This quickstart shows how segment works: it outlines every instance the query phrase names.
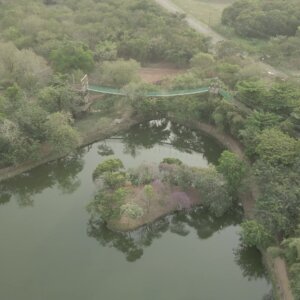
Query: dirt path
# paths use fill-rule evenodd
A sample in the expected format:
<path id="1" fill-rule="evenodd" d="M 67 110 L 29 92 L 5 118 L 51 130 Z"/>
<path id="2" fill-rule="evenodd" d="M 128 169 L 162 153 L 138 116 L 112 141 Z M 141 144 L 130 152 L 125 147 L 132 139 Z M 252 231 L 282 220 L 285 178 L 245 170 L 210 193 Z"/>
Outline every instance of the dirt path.
<path id="1" fill-rule="evenodd" d="M 186 15 L 186 20 L 190 27 L 202 34 L 211 38 L 212 45 L 216 45 L 218 42 L 227 40 L 226 39 L 226 38 L 222 36 L 207 25 L 194 17 L 188 14 L 170 0 L 155 0 L 157 3 L 167 10 L 172 13 L 181 13 Z M 279 77 L 284 79 L 288 78 L 288 75 L 281 71 L 276 69 L 273 67 L 265 63 L 258 61 L 253 58 L 253 63 L 259 63 L 269 76 Z"/>
<path id="2" fill-rule="evenodd" d="M 167 0 L 155 0 L 156 2 L 167 10 L 172 13 L 181 13 L 186 14 L 186 20 L 190 27 L 191 27 L 203 35 L 211 37 L 213 45 L 221 41 L 222 41 L 226 39 L 214 31 L 208 26 L 204 23 L 198 20 L 192 16 L 191 15 L 187 15 L 185 11 L 184 11 L 172 2 L 173 1 Z"/>
<path id="3" fill-rule="evenodd" d="M 274 259 L 273 266 L 274 270 L 274 274 L 276 278 L 276 281 L 279 287 L 278 289 L 280 293 L 280 299 L 283 300 L 294 300 L 294 298 L 292 294 L 288 278 L 288 276 L 285 262 L 282 258 L 278 257 Z"/>

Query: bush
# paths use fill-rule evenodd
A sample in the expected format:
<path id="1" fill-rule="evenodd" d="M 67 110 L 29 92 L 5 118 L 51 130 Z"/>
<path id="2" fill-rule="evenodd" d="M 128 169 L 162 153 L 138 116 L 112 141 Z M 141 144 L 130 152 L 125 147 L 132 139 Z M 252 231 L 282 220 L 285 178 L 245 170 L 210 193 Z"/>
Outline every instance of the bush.
<path id="1" fill-rule="evenodd" d="M 246 221 L 241 224 L 242 229 L 241 234 L 241 239 L 244 244 L 248 246 L 252 246 L 261 247 L 265 248 L 273 242 L 273 238 L 271 234 L 265 229 L 263 225 L 259 224 L 257 221 L 253 220 L 249 221 Z"/>
<path id="2" fill-rule="evenodd" d="M 124 168 L 124 166 L 121 160 L 119 159 L 108 159 L 101 163 L 97 166 L 93 173 L 93 178 L 96 179 L 100 177 L 102 175 L 107 172 L 115 172 L 119 170 Z"/>
<path id="3" fill-rule="evenodd" d="M 122 187 L 126 183 L 127 177 L 126 178 L 126 173 L 122 172 L 108 172 L 103 175 L 104 184 L 105 186 L 111 189 L 114 189 Z"/>
<path id="4" fill-rule="evenodd" d="M 291 280 L 291 284 L 295 298 L 295 300 L 299 300 L 300 298 L 300 263 L 296 263 L 291 266 L 289 271 Z"/>
<path id="5" fill-rule="evenodd" d="M 230 197 L 226 183 L 222 174 L 218 173 L 214 167 L 209 167 L 211 168 L 201 170 L 196 173 L 194 181 L 194 185 L 199 191 L 201 195 L 201 199 L 204 206 L 208 208 L 215 216 L 220 217 L 224 214 L 229 210 L 233 203 L 232 198 Z"/>
<path id="6" fill-rule="evenodd" d="M 141 185 L 148 184 L 152 183 L 155 179 L 159 177 L 157 170 L 155 167 L 156 166 L 149 165 L 143 164 L 145 165 L 142 165 L 137 168 L 129 170 L 129 178 L 132 184 L 135 185 Z"/>
<path id="7" fill-rule="evenodd" d="M 267 253 L 273 258 L 279 257 L 279 256 L 283 255 L 283 253 L 282 249 L 281 249 L 278 247 L 270 247 L 267 249 Z"/>
<path id="8" fill-rule="evenodd" d="M 162 163 L 169 164 L 174 164 L 180 166 L 183 164 L 182 161 L 176 158 L 164 158 L 162 162 Z"/>
<path id="9" fill-rule="evenodd" d="M 240 159 L 237 156 L 237 155 L 229 151 L 224 151 L 219 159 L 217 169 L 220 173 L 222 173 L 226 180 L 228 184 L 228 187 L 231 193 L 232 194 L 236 194 L 239 189 L 241 188 L 241 184 L 244 177 L 246 173 L 246 166 L 244 162 Z"/>
<path id="10" fill-rule="evenodd" d="M 124 215 L 132 219 L 136 219 L 141 218 L 144 214 L 144 212 L 142 208 L 138 205 L 134 203 L 126 203 L 120 207 L 120 211 L 121 215 Z"/>

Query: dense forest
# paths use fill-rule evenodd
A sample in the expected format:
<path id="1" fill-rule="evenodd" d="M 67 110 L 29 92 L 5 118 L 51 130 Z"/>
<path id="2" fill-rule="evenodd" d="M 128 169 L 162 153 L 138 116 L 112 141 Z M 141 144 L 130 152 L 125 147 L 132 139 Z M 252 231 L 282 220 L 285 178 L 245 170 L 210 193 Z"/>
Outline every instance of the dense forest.
<path id="1" fill-rule="evenodd" d="M 150 1 L 77 1 L 1 1 L 0 20 L 0 65 L 1 83 L 0 114 L 1 118 L 0 131 L 0 167 L 18 163 L 30 158 L 38 158 L 40 145 L 46 141 L 59 153 L 66 153 L 75 148 L 80 142 L 80 135 L 71 125 L 84 104 L 83 96 L 75 92 L 71 85 L 74 81 L 78 82 L 84 73 L 101 70 L 101 78 L 94 76 L 108 85 L 124 85 L 130 81 L 135 70 L 139 67 L 139 63 L 152 62 L 164 60 L 179 65 L 187 65 L 194 54 L 200 51 L 207 51 L 208 44 L 207 39 L 198 35 L 184 24 L 180 16 L 173 16 L 163 12 Z M 133 60 L 123 61 L 129 58 Z"/>
<path id="2" fill-rule="evenodd" d="M 271 78 L 252 60 L 242 57 L 240 49 L 230 41 L 220 42 L 213 53 L 209 53 L 210 41 L 189 28 L 181 15 L 164 13 L 152 0 L 85 0 L 81 1 L 65 0 L 0 0 L 0 167 L 13 166 L 28 160 L 38 160 L 46 145 L 58 154 L 68 154 L 81 144 L 81 134 L 74 124 L 82 117 L 82 108 L 85 104 L 84 96 L 73 88 L 86 72 L 95 81 L 107 86 L 125 87 L 129 94 L 124 103 L 134 111 L 133 116 L 148 118 L 167 117 L 186 124 L 201 122 L 209 123 L 242 143 L 246 156 L 246 167 L 229 154 L 222 155 L 219 170 L 227 181 L 232 197 L 235 201 L 254 185 L 258 191 L 252 220 L 243 222 L 242 241 L 248 245 L 254 245 L 262 249 L 272 246 L 272 250 L 287 259 L 296 299 L 300 299 L 299 227 L 300 221 L 300 140 L 300 83 L 294 78 Z M 288 58 L 290 63 L 300 67 L 300 4 L 299 0 L 253 1 L 236 1 L 224 10 L 222 22 L 245 38 L 258 38 L 267 40 L 266 52 L 275 60 L 281 61 Z M 159 83 L 161 88 L 191 88 L 210 84 L 232 92 L 233 98 L 230 102 L 218 95 L 210 94 L 163 99 L 144 97 L 144 90 L 156 88 L 140 82 L 137 78 L 137 71 L 140 66 L 150 62 L 167 62 L 185 69 L 185 73 L 173 79 L 166 79 Z M 103 97 L 104 111 L 112 109 L 119 97 Z"/>

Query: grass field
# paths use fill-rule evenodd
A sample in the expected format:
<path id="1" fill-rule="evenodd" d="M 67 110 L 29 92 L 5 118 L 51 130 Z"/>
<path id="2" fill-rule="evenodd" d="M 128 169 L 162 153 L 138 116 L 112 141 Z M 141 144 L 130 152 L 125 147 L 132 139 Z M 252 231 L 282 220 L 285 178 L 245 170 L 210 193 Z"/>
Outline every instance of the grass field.
<path id="1" fill-rule="evenodd" d="M 192 15 L 203 22 L 212 27 L 214 27 L 220 24 L 222 12 L 224 8 L 234 2 L 234 0 L 206 0 L 208 1 L 202 0 L 173 0 L 174 3 L 180 7 L 189 14 Z"/>
<path id="2" fill-rule="evenodd" d="M 239 36 L 235 33 L 233 29 L 226 27 L 221 24 L 221 19 L 222 13 L 224 9 L 236 0 L 171 0 L 173 2 L 188 14 L 208 25 L 221 35 L 230 40 L 234 41 L 239 45 L 242 50 L 247 52 L 252 55 L 259 56 L 261 55 L 263 47 L 266 45 L 267 41 L 256 39 L 245 39 Z"/>

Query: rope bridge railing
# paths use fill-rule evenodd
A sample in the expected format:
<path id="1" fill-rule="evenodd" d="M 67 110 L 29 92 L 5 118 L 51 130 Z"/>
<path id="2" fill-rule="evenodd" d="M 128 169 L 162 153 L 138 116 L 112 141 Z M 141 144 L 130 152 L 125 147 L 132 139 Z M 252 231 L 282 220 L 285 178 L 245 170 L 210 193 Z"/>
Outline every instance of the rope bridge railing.
<path id="1" fill-rule="evenodd" d="M 158 91 L 154 91 L 146 92 L 145 95 L 147 97 L 170 97 L 177 96 L 190 95 L 197 94 L 206 93 L 210 91 L 209 87 L 202 87 L 200 88 L 194 89 L 176 90 L 168 91 L 164 90 Z M 88 91 L 106 94 L 117 95 L 121 95 L 125 96 L 127 95 L 125 91 L 121 89 L 119 89 L 104 87 L 92 85 L 89 85 L 87 88 Z"/>
<path id="2" fill-rule="evenodd" d="M 207 93 L 218 94 L 222 96 L 226 100 L 232 100 L 232 96 L 229 92 L 214 86 L 209 87 L 203 87 L 191 89 L 173 90 L 169 91 L 165 90 L 157 91 L 150 91 L 145 93 L 145 97 L 171 97 L 178 96 L 191 95 Z M 122 89 L 108 87 L 104 87 L 95 85 L 89 85 L 87 75 L 81 80 L 83 89 L 87 91 L 105 94 L 116 95 L 126 96 L 127 92 Z"/>

